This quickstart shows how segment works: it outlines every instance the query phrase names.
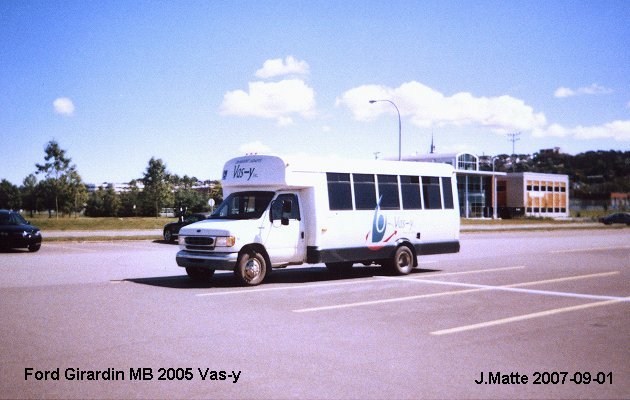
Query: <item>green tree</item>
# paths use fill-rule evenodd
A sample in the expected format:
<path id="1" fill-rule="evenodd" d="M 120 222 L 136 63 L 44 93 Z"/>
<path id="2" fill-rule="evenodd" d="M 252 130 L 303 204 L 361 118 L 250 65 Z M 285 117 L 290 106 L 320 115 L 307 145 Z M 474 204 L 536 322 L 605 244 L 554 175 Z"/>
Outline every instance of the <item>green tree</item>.
<path id="1" fill-rule="evenodd" d="M 176 214 L 180 214 L 180 208 L 182 214 L 188 214 L 196 212 L 202 212 L 209 209 L 207 203 L 209 196 L 195 189 L 194 186 L 198 183 L 198 179 L 194 177 L 189 177 L 185 175 L 181 178 L 173 174 L 172 179 L 175 188 L 174 197 L 174 205 L 176 210 Z"/>
<path id="2" fill-rule="evenodd" d="M 212 181 L 213 185 L 210 191 L 209 197 L 215 200 L 216 205 L 220 204 L 223 200 L 223 194 L 221 182 L 218 180 L 216 181 Z"/>
<path id="3" fill-rule="evenodd" d="M 61 148 L 56 140 L 52 140 L 45 146 L 45 163 L 41 164 L 36 164 L 37 172 L 45 175 L 47 183 L 47 194 L 54 198 L 54 207 L 57 217 L 60 210 L 68 212 L 77 211 L 87 197 L 87 191 L 81 181 L 81 176 L 77 173 L 75 165 L 71 165 L 71 158 L 66 156 L 66 151 Z M 51 204 L 47 202 L 50 214 Z"/>
<path id="4" fill-rule="evenodd" d="M 139 211 L 140 205 L 140 190 L 138 187 L 136 180 L 132 180 L 129 184 L 130 186 L 130 190 L 122 193 L 119 196 L 120 202 L 119 215 L 127 217 L 136 216 Z"/>
<path id="5" fill-rule="evenodd" d="M 33 174 L 29 174 L 25 179 L 24 177 L 23 183 L 20 189 L 22 200 L 23 207 L 29 210 L 31 217 L 33 217 L 34 213 L 38 208 L 37 185 L 37 177 Z"/>
<path id="6" fill-rule="evenodd" d="M 62 211 L 69 214 L 73 212 L 77 215 L 83 208 L 88 198 L 88 192 L 86 187 L 76 169 L 73 165 L 67 173 L 61 177 L 63 192 L 63 196 Z"/>
<path id="7" fill-rule="evenodd" d="M 105 216 L 112 217 L 117 217 L 119 214 L 120 204 L 120 200 L 118 195 L 112 187 L 108 187 L 104 192 L 103 201 L 103 211 Z"/>
<path id="8" fill-rule="evenodd" d="M 158 217 L 162 208 L 173 204 L 174 197 L 173 194 L 173 186 L 169 178 L 169 174 L 166 169 L 166 166 L 162 160 L 152 157 L 142 179 L 144 186 L 142 193 L 144 200 L 144 210 L 146 214 Z"/>
<path id="9" fill-rule="evenodd" d="M 37 198 L 38 205 L 40 205 L 45 209 L 47 209 L 50 217 L 52 216 L 52 209 L 54 211 L 56 202 L 55 199 L 56 192 L 55 191 L 55 185 L 52 179 L 46 179 L 38 182 L 37 184 L 35 193 Z"/>
<path id="10" fill-rule="evenodd" d="M 3 178 L 0 182 L 0 208 L 7 209 L 19 210 L 21 207 L 21 195 L 18 187 L 7 180 Z"/>
<path id="11" fill-rule="evenodd" d="M 104 216 L 104 193 L 103 189 L 99 187 L 99 188 L 90 194 L 86 204 L 85 215 L 91 217 L 100 217 Z"/>

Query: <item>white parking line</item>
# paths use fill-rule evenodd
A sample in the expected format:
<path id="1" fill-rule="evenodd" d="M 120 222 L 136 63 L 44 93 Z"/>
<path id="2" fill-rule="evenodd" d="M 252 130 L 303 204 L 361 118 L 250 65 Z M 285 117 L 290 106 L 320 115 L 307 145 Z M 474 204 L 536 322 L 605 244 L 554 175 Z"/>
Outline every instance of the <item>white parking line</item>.
<path id="1" fill-rule="evenodd" d="M 603 306 L 617 303 L 630 301 L 630 297 L 625 298 L 618 298 L 610 300 L 567 307 L 549 310 L 500 319 L 469 325 L 468 325 L 431 332 L 432 335 L 443 335 L 457 333 L 494 326 L 515 322 L 537 318 L 563 313 L 582 310 L 590 308 Z"/>
<path id="2" fill-rule="evenodd" d="M 461 275 L 479 273 L 495 272 L 502 271 L 506 271 L 527 268 L 524 266 L 516 266 L 512 267 L 506 267 L 486 269 L 455 272 L 446 273 L 438 272 L 440 273 L 424 274 L 418 275 L 417 278 L 410 276 L 403 278 L 394 278 L 390 277 L 380 276 L 377 278 L 394 279 L 413 279 L 440 276 Z"/>
<path id="3" fill-rule="evenodd" d="M 339 304 L 335 305 L 299 309 L 293 310 L 293 312 L 300 313 L 331 310 L 355 307 L 362 306 L 382 304 L 406 301 L 450 295 L 467 293 L 479 291 L 479 289 L 471 289 L 467 290 L 460 290 L 427 294 L 393 298 L 359 302 Z"/>
<path id="4" fill-rule="evenodd" d="M 620 297 L 564 292 L 550 291 L 518 288 L 518 286 L 527 286 L 522 283 L 517 284 L 498 286 L 443 281 L 419 279 L 406 279 L 404 280 L 422 283 L 463 287 L 512 292 L 553 296 L 562 297 L 567 297 L 597 300 L 616 300 L 627 301 Z M 528 285 L 556 282 L 597 277 L 614 275 L 619 273 L 618 271 L 605 273 L 584 275 L 582 276 L 568 277 L 530 283 Z M 391 278 L 394 279 L 402 279 L 400 278 Z"/>
<path id="5" fill-rule="evenodd" d="M 457 286 L 472 286 L 482 288 L 485 290 L 489 290 L 501 288 L 517 288 L 523 286 L 541 285 L 542 284 L 563 282 L 582 279 L 601 277 L 605 277 L 619 274 L 619 271 L 610 271 L 612 272 L 607 272 L 573 276 L 528 282 L 497 286 L 489 285 L 482 285 L 453 282 L 430 280 L 417 279 L 410 277 L 391 277 L 381 276 L 376 278 L 384 279 L 410 281 L 424 283 L 451 284 Z M 441 276 L 439 275 L 431 275 L 434 276 Z"/>
<path id="6" fill-rule="evenodd" d="M 630 249 L 630 246 L 610 246 L 608 247 L 601 247 L 583 248 L 571 249 L 553 250 L 548 253 L 555 254 L 567 253 L 578 252 L 603 251 L 611 250 L 615 250 Z"/>
<path id="7" fill-rule="evenodd" d="M 338 282 L 320 283 L 278 287 L 268 288 L 258 288 L 256 289 L 246 288 L 239 290 L 203 293 L 195 294 L 199 297 L 216 296 L 234 294 L 247 294 L 271 291 L 288 290 L 313 288 L 333 286 L 350 285 L 356 284 L 375 283 L 380 281 L 373 278 L 385 278 L 377 276 L 364 280 L 355 280 Z M 511 267 L 477 270 L 448 273 L 428 274 L 426 275 L 422 274 L 422 277 L 429 276 L 457 275 L 462 274 L 480 273 L 502 271 L 525 268 L 524 266 L 517 266 L 515 267 Z"/>
<path id="8" fill-rule="evenodd" d="M 618 297 L 585 295 L 562 292 L 539 291 L 528 289 L 517 289 L 518 286 L 525 286 L 568 281 L 573 280 L 616 275 L 618 271 L 559 278 L 539 281 L 525 282 L 515 284 L 499 286 L 483 285 L 461 283 L 430 280 L 411 278 L 377 277 L 384 280 L 395 280 L 422 283 L 469 287 L 472 289 L 464 290 L 459 290 L 419 295 L 375 300 L 369 301 L 339 304 L 335 305 L 316 307 L 292 310 L 299 313 L 330 310 L 362 306 L 406 301 L 450 295 L 462 294 L 476 292 L 494 290 L 501 290 L 542 294 L 595 299 L 618 300 Z"/>
<path id="9" fill-rule="evenodd" d="M 372 279 L 366 280 L 361 280 L 337 282 L 326 283 L 316 284 L 310 284 L 290 286 L 275 287 L 269 288 L 262 288 L 254 289 L 246 288 L 239 290 L 225 291 L 219 292 L 203 293 L 195 294 L 199 297 L 210 296 L 214 296 L 234 294 L 246 294 L 273 291 L 286 290 L 303 289 L 321 287 L 361 284 L 379 282 Z"/>

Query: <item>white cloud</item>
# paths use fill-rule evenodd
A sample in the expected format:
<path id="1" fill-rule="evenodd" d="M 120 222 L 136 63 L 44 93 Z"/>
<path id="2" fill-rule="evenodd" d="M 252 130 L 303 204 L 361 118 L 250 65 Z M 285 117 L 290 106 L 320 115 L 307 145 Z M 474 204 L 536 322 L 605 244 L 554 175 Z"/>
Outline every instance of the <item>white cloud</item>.
<path id="1" fill-rule="evenodd" d="M 262 68 L 257 70 L 255 76 L 264 79 L 285 75 L 304 75 L 309 73 L 309 66 L 307 62 L 298 60 L 291 56 L 287 56 L 284 61 L 280 58 L 276 59 L 270 59 L 265 61 Z"/>
<path id="2" fill-rule="evenodd" d="M 563 98 L 576 96 L 583 95 L 608 94 L 613 92 L 613 90 L 596 84 L 593 84 L 589 86 L 573 89 L 566 87 L 559 87 L 554 93 L 555 98 Z"/>
<path id="3" fill-rule="evenodd" d="M 53 106 L 56 113 L 67 116 L 71 116 L 74 115 L 75 108 L 72 100 L 66 97 L 61 97 L 53 100 Z"/>
<path id="4" fill-rule="evenodd" d="M 276 82 L 250 82 L 248 92 L 241 90 L 230 91 L 225 94 L 220 110 L 222 115 L 251 116 L 277 120 L 278 125 L 285 126 L 294 123 L 291 115 L 296 114 L 308 119 L 315 115 L 315 92 L 304 81 L 297 79 L 289 79 Z"/>
<path id="5" fill-rule="evenodd" d="M 247 154 L 261 154 L 268 153 L 270 152 L 270 148 L 259 141 L 255 141 L 247 143 L 244 144 L 239 147 L 239 151 L 240 151 Z"/>
<path id="6" fill-rule="evenodd" d="M 558 124 L 553 124 L 548 127 L 539 129 L 532 131 L 533 136 L 538 137 L 545 137 L 549 136 L 558 137 L 571 137 L 582 140 L 603 139 L 613 139 L 617 141 L 630 141 L 630 120 L 618 120 L 600 125 L 586 127 L 581 125 L 573 128 L 566 128 Z"/>
<path id="7" fill-rule="evenodd" d="M 569 88 L 565 87 L 559 87 L 554 93 L 554 97 L 559 98 L 563 98 L 573 96 L 575 95 L 575 91 Z"/>
<path id="8" fill-rule="evenodd" d="M 362 121 L 372 120 L 384 113 L 390 113 L 395 111 L 391 105 L 384 102 L 369 104 L 370 99 L 387 99 L 393 101 L 398 107 L 402 116 L 409 117 L 413 124 L 421 127 L 442 126 L 477 126 L 489 128 L 497 132 L 502 133 L 513 130 L 532 130 L 546 125 L 546 116 L 542 113 L 535 113 L 532 107 L 525 104 L 522 100 L 506 95 L 495 97 L 476 97 L 466 92 L 457 93 L 451 96 L 447 96 L 419 82 L 413 81 L 403 84 L 397 88 L 391 88 L 379 85 L 365 85 L 348 90 L 337 99 L 336 104 L 348 107 L 356 119 Z"/>

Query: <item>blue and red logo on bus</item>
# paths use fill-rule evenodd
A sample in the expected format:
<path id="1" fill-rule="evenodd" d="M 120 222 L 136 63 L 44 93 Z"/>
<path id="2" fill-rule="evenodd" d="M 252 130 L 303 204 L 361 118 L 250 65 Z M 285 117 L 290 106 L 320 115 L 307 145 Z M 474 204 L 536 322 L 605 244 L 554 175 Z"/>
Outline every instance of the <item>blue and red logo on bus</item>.
<path id="1" fill-rule="evenodd" d="M 371 250 L 377 250 L 381 249 L 397 234 L 397 230 L 387 236 L 387 230 L 388 224 L 386 215 L 381 213 L 380 204 L 382 199 L 382 195 L 378 201 L 375 210 L 371 230 L 366 235 L 367 247 Z"/>

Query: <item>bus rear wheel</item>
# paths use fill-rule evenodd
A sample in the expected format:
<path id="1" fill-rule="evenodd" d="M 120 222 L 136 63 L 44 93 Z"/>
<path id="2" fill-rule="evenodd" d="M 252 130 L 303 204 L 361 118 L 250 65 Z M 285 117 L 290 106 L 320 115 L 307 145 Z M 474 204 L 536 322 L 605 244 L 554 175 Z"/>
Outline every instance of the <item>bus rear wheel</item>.
<path id="1" fill-rule="evenodd" d="M 406 275 L 410 273 L 414 266 L 414 257 L 413 253 L 411 249 L 405 245 L 400 245 L 402 246 L 397 247 L 391 259 L 386 260 L 383 265 L 388 271 L 394 274 L 399 275 Z"/>

